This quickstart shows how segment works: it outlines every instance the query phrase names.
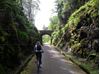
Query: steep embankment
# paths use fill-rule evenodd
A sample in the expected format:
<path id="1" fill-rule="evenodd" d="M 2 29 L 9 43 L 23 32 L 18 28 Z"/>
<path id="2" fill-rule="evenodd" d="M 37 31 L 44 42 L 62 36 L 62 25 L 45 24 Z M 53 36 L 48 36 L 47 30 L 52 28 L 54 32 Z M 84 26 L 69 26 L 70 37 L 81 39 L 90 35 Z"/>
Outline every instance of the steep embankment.
<path id="1" fill-rule="evenodd" d="M 53 34 L 57 34 L 54 36 L 52 37 L 54 37 L 53 42 L 55 45 L 59 47 L 63 50 L 67 51 L 69 47 L 70 48 L 73 50 L 71 50 L 73 54 L 79 57 L 83 57 L 88 59 L 89 56 L 92 55 L 96 58 L 91 57 L 93 58 L 90 59 L 95 59 L 95 62 L 94 63 L 98 64 L 99 43 L 99 23 L 98 6 L 99 5 L 98 2 L 99 4 L 98 0 L 91 0 L 82 6 L 77 10 L 73 13 L 72 14 L 69 19 L 67 23 L 64 28 L 61 29 L 61 31 L 58 31 Z"/>
<path id="2" fill-rule="evenodd" d="M 62 28 L 53 32 L 52 37 L 52 42 L 55 46 L 59 47 L 61 51 L 64 51 L 65 55 L 69 55 L 66 53 L 70 48 L 71 53 L 71 57 L 70 59 L 76 63 L 80 65 L 80 67 L 87 71 L 88 73 L 93 74 L 98 74 L 99 70 L 98 71 L 99 65 L 99 16 L 98 12 L 99 8 L 99 0 L 90 0 L 87 2 L 82 6 L 74 12 L 71 15 L 67 21 L 67 24 Z M 61 27 L 61 24 L 60 25 Z"/>
<path id="3" fill-rule="evenodd" d="M 9 74 L 17 68 L 15 67 L 17 67 L 22 64 L 23 61 L 31 54 L 32 50 L 33 47 L 36 40 L 38 39 L 39 35 L 37 30 L 33 24 L 29 22 L 27 18 L 24 14 L 22 10 L 23 8 L 20 3 L 15 0 L 4 0 L 0 1 L 0 74 Z"/>

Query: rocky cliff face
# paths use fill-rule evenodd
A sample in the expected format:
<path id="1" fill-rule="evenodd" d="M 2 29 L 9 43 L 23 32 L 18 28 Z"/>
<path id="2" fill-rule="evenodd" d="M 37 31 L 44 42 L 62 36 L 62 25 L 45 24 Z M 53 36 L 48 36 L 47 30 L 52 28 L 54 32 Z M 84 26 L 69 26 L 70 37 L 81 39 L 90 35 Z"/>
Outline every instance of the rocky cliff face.
<path id="1" fill-rule="evenodd" d="M 62 31 L 60 35 L 58 34 L 57 34 L 56 38 L 57 36 L 60 37 L 60 40 L 58 40 L 57 44 L 55 44 L 63 50 L 68 50 L 68 48 L 69 48 L 73 49 L 71 50 L 74 55 L 86 58 L 91 55 L 94 54 L 94 56 L 98 58 L 99 46 L 99 23 L 98 19 L 99 21 L 98 6 L 98 0 L 91 0 L 82 6 L 71 15 L 67 23 L 63 29 L 62 27 L 62 30 L 60 31 Z"/>

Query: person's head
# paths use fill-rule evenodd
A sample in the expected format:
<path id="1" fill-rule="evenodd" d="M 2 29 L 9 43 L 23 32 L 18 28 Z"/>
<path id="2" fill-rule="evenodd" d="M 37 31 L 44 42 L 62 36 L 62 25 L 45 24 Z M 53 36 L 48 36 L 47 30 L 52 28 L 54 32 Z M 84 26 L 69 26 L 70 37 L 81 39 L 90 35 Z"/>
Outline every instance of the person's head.
<path id="1" fill-rule="evenodd" d="M 40 41 L 37 41 L 36 43 L 37 45 L 41 45 Z"/>

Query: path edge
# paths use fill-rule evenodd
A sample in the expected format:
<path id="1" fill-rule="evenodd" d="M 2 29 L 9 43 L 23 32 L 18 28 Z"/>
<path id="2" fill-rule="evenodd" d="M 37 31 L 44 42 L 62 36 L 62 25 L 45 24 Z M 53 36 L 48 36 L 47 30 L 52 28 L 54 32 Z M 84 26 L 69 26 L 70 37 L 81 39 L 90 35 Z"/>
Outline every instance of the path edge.
<path id="1" fill-rule="evenodd" d="M 75 62 L 73 58 L 72 60 L 72 58 L 67 56 L 62 50 L 61 52 L 61 49 L 57 47 L 52 45 L 52 47 L 53 47 L 63 55 L 66 57 L 72 62 L 78 66 L 84 71 L 87 73 L 85 74 L 90 74 L 90 72 L 85 68 L 81 65 Z"/>
<path id="2" fill-rule="evenodd" d="M 24 62 L 23 64 L 19 66 L 19 67 L 15 72 L 14 74 L 20 74 L 20 73 L 25 67 L 32 58 L 34 55 L 35 54 L 31 54 Z"/>

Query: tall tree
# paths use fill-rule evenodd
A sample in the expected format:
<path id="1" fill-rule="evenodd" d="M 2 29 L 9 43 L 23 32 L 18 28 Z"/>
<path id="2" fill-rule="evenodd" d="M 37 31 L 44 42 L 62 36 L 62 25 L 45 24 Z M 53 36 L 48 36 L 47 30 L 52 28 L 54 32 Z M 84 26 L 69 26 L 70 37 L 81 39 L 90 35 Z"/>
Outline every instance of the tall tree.
<path id="1" fill-rule="evenodd" d="M 22 0 L 22 3 L 24 10 L 23 10 L 27 16 L 28 19 L 33 23 L 34 23 L 34 18 L 37 11 L 38 9 L 39 11 L 39 0 L 35 1 L 37 0 Z"/>

